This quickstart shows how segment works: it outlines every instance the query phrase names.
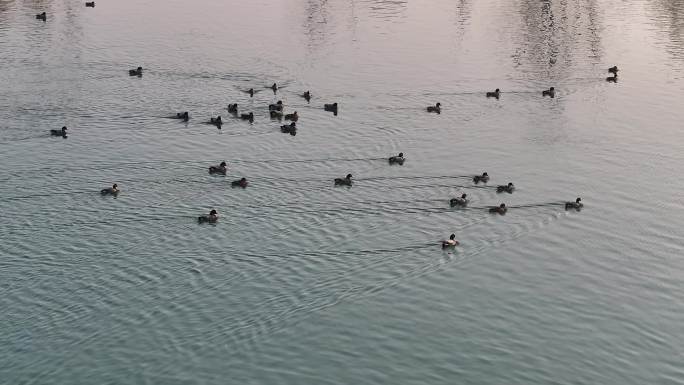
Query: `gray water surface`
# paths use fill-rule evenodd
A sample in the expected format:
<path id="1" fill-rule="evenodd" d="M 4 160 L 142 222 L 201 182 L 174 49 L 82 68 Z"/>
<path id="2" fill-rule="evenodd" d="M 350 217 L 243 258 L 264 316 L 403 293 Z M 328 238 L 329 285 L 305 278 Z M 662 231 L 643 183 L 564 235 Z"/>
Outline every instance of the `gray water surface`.
<path id="1" fill-rule="evenodd" d="M 625 384 L 684 384 L 684 239 L 684 183 L 681 178 L 684 161 L 684 2 L 677 0 L 426 0 L 422 1 L 304 0 L 197 1 L 103 0 L 86 9 L 82 1 L 0 1 L 0 383 L 5 384 Z M 265 107 L 278 100 L 301 116 L 297 136 L 282 134 Z M 230 118 L 228 102 L 256 115 L 254 124 Z M 216 225 L 197 225 L 196 216 L 214 208 L 222 216 Z M 469 209 L 450 209 L 448 200 L 465 192 L 472 198 Z M 331 180 L 351 172 L 357 180 L 352 188 L 334 188 Z M 443 252 L 438 243 L 454 231 L 462 246 Z M 227 160 L 228 177 L 208 175 L 206 167 Z M 484 208 L 504 202 L 512 207 L 506 216 L 489 215 Z M 486 171 L 493 177 L 488 186 L 475 186 L 468 176 Z M 388 166 L 386 158 L 403 150 L 408 160 L 403 166 Z M 561 203 L 582 196 L 583 211 L 565 211 Z M 514 194 L 497 194 L 492 186 L 512 182 L 518 187 Z M 114 182 L 123 190 L 116 199 L 98 194 Z M 606 83 L 607 67 L 620 66 L 618 83 Z M 232 189 L 229 181 L 245 176 L 251 183 L 247 189 Z M 220 130 L 203 122 L 219 114 L 227 121 Z M 188 124 L 166 117 L 180 111 L 191 112 Z M 340 104 L 338 116 L 322 110 L 324 102 Z M 428 114 L 424 107 L 440 101 L 442 114 Z M 146 69 L 142 77 L 130 77 L 127 71 L 140 65 Z M 497 87 L 503 90 L 499 101 L 483 96 Z M 48 135 L 65 124 L 68 139 Z M 550 85 L 556 88 L 555 99 L 540 96 Z M 267 87 L 275 81 L 282 87 L 275 96 Z M 310 103 L 298 95 L 307 90 L 313 94 Z M 251 99 L 244 91 L 252 87 L 260 91 Z M 34 18 L 47 11 L 46 23 Z"/>

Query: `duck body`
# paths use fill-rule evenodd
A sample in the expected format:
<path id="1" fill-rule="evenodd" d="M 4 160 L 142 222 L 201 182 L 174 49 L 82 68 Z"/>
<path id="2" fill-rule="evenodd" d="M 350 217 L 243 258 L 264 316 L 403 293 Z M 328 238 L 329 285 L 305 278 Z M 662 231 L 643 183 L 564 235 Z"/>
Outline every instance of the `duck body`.
<path id="1" fill-rule="evenodd" d="M 507 184 L 509 185 L 501 185 L 497 186 L 497 193 L 501 193 L 506 192 L 510 194 L 512 194 L 515 189 L 514 185 L 511 183 Z"/>
<path id="2" fill-rule="evenodd" d="M 405 159 L 403 155 L 403 153 L 397 154 L 399 155 L 389 157 L 388 160 L 389 164 L 392 165 L 396 164 L 399 165 L 403 165 Z"/>
<path id="3" fill-rule="evenodd" d="M 332 113 L 337 114 L 338 110 L 338 103 L 333 103 L 331 104 L 324 104 L 324 110 L 330 112 L 334 112 Z"/>
<path id="4" fill-rule="evenodd" d="M 59 130 L 55 129 L 51 129 L 50 132 L 51 136 L 60 136 L 66 138 L 67 134 L 67 128 L 65 127 L 61 127 L 63 128 Z"/>
<path id="5" fill-rule="evenodd" d="M 210 118 L 210 119 L 209 123 L 214 125 L 216 126 L 220 129 L 222 125 L 222 120 L 221 116 L 219 116 L 215 118 Z"/>
<path id="6" fill-rule="evenodd" d="M 41 21 L 46 21 L 46 12 L 42 12 L 42 13 L 36 15 L 36 19 L 43 20 Z"/>
<path id="7" fill-rule="evenodd" d="M 463 207 L 467 206 L 468 202 L 466 194 L 464 194 L 460 197 L 450 199 L 450 206 L 453 207 Z"/>
<path id="8" fill-rule="evenodd" d="M 500 95 L 500 90 L 498 88 L 493 92 L 486 92 L 486 97 L 488 98 L 493 97 L 497 99 L 499 99 Z"/>
<path id="9" fill-rule="evenodd" d="M 436 105 L 434 106 L 428 106 L 427 108 L 427 112 L 433 112 L 439 114 L 441 113 L 441 103 L 436 103 Z"/>
<path id="10" fill-rule="evenodd" d="M 237 114 L 238 110 L 238 104 L 236 103 L 234 104 L 228 104 L 228 112 L 233 114 Z"/>
<path id="11" fill-rule="evenodd" d="M 210 166 L 209 169 L 209 174 L 219 174 L 226 175 L 227 171 L 227 167 L 226 162 L 222 162 L 222 163 L 216 166 Z"/>
<path id="12" fill-rule="evenodd" d="M 618 78 L 616 73 L 615 75 L 607 77 L 606 80 L 608 82 L 618 83 L 617 82 Z"/>
<path id="13" fill-rule="evenodd" d="M 488 211 L 491 213 L 496 213 L 502 215 L 506 214 L 507 210 L 506 206 L 503 204 L 500 205 L 500 206 L 488 208 L 490 209 Z"/>
<path id="14" fill-rule="evenodd" d="M 94 9 L 95 5 L 95 2 L 94 1 L 92 2 L 85 2 L 85 6 L 88 7 L 93 7 Z"/>
<path id="15" fill-rule="evenodd" d="M 576 201 L 572 202 L 566 202 L 565 205 L 565 209 L 567 210 L 571 209 L 580 210 L 583 206 L 583 204 L 581 202 L 581 198 L 577 198 Z"/>
<path id="16" fill-rule="evenodd" d="M 556 97 L 555 96 L 555 91 L 554 87 L 551 87 L 551 88 L 547 90 L 543 90 L 542 92 L 542 96 L 548 96 L 552 98 Z"/>
<path id="17" fill-rule="evenodd" d="M 129 75 L 132 76 L 142 76 L 143 69 L 140 66 L 135 69 L 129 70 Z"/>
<path id="18" fill-rule="evenodd" d="M 273 104 L 269 104 L 269 111 L 282 111 L 283 109 L 283 105 L 282 101 L 278 101 L 277 103 Z"/>
<path id="19" fill-rule="evenodd" d="M 236 180 L 231 182 L 231 187 L 237 187 L 246 188 L 248 185 L 246 178 L 242 178 L 238 180 Z"/>
<path id="20" fill-rule="evenodd" d="M 114 184 L 111 188 L 107 188 L 103 189 L 100 191 L 101 195 L 105 196 L 109 195 L 116 196 L 120 191 L 117 184 Z"/>
<path id="21" fill-rule="evenodd" d="M 218 215 L 216 211 L 217 210 L 210 210 L 212 211 L 208 214 L 204 214 L 199 216 L 198 219 L 198 223 L 216 223 L 218 220 Z"/>
<path id="22" fill-rule="evenodd" d="M 458 245 L 459 245 L 459 243 L 455 238 L 455 234 L 452 234 L 448 240 L 444 240 L 441 244 L 443 249 L 450 248 L 452 248 Z"/>
<path id="23" fill-rule="evenodd" d="M 240 117 L 243 120 L 247 120 L 251 122 L 254 120 L 254 115 L 251 111 L 249 114 L 241 114 Z"/>
<path id="24" fill-rule="evenodd" d="M 189 114 L 186 110 L 186 112 L 180 113 L 176 113 L 176 114 L 175 118 L 178 119 L 182 120 L 186 122 L 189 121 Z"/>
<path id="25" fill-rule="evenodd" d="M 295 121 L 293 122 L 288 125 L 284 125 L 280 127 L 282 133 L 288 133 L 294 136 L 295 135 L 297 130 Z"/>
<path id="26" fill-rule="evenodd" d="M 335 186 L 352 186 L 352 176 L 353 175 L 349 174 L 344 178 L 335 178 L 334 181 Z"/>
<path id="27" fill-rule="evenodd" d="M 302 97 L 309 102 L 311 98 L 310 91 L 307 91 L 302 94 Z"/>
<path id="28" fill-rule="evenodd" d="M 270 112 L 269 110 L 269 114 L 272 119 L 279 119 L 279 120 L 283 118 L 283 113 L 280 111 L 271 110 Z"/>
<path id="29" fill-rule="evenodd" d="M 487 173 L 486 172 L 481 175 L 475 175 L 473 178 L 473 182 L 476 184 L 481 183 L 479 182 L 486 183 L 489 181 L 489 177 Z"/>
<path id="30" fill-rule="evenodd" d="M 290 120 L 294 122 L 298 121 L 298 114 L 296 110 L 294 113 L 290 114 L 285 114 L 284 116 L 285 120 Z"/>

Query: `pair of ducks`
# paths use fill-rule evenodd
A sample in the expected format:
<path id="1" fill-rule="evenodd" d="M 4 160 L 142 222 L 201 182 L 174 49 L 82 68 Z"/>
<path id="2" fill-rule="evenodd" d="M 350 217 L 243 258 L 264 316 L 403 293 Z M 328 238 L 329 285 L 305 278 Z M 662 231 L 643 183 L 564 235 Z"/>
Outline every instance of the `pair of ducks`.
<path id="1" fill-rule="evenodd" d="M 220 129 L 223 123 L 222 117 L 220 116 L 219 116 L 215 118 L 211 117 L 208 123 L 216 126 Z M 251 124 L 254 120 L 254 115 L 251 111 L 249 114 L 242 114 L 238 117 L 243 120 L 248 120 Z"/>
<path id="2" fill-rule="evenodd" d="M 280 128 L 282 133 L 288 133 L 293 136 L 295 136 L 297 131 L 296 124 L 297 123 L 293 122 L 288 125 L 282 125 Z"/>
<path id="3" fill-rule="evenodd" d="M 506 185 L 501 185 L 497 186 L 497 193 L 501 193 L 506 192 L 510 194 L 512 194 L 515 188 L 513 184 L 514 183 L 509 183 Z"/>
<path id="4" fill-rule="evenodd" d="M 68 137 L 67 136 L 67 128 L 68 127 L 64 126 L 59 130 L 55 129 L 51 129 L 50 132 L 51 136 L 60 136 L 64 138 Z"/>

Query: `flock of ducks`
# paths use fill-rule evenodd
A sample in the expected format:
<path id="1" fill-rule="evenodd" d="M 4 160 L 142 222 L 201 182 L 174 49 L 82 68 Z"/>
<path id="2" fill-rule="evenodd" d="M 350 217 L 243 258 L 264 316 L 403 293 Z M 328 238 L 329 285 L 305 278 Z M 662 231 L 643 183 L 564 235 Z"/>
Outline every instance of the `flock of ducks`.
<path id="1" fill-rule="evenodd" d="M 268 108 L 270 117 L 274 119 L 284 119 L 292 122 L 281 127 L 281 132 L 295 135 L 297 129 L 296 122 L 300 119 L 297 111 L 285 115 L 283 102 L 279 100 L 274 104 L 269 104 Z M 228 112 L 237 118 L 253 122 L 254 118 L 253 112 L 238 114 L 238 103 L 234 103 L 227 106 Z M 208 214 L 200 215 L 197 219 L 198 223 L 216 223 L 219 218 L 218 212 L 213 208 Z M 467 194 L 463 193 L 460 197 L 450 199 L 449 203 L 451 207 L 466 208 L 469 202 Z M 227 163 L 224 161 L 217 165 L 209 166 L 208 170 L 209 174 L 227 175 L 228 168 Z M 350 187 L 354 184 L 351 173 L 342 178 L 334 178 L 334 186 L 346 186 Z M 488 212 L 501 215 L 506 215 L 508 209 L 504 202 L 499 205 L 487 208 Z M 575 201 L 565 202 L 564 206 L 566 210 L 579 210 L 583 207 L 582 200 L 578 197 Z M 120 190 L 117 183 L 111 187 L 100 190 L 102 196 L 118 196 Z M 451 234 L 449 238 L 441 242 L 443 248 L 451 248 L 459 245 L 455 234 Z M 389 165 L 403 165 L 405 161 L 403 152 L 388 158 Z M 473 184 L 488 183 L 490 178 L 486 171 L 481 174 L 472 176 Z M 497 193 L 513 193 L 515 189 L 513 182 L 506 185 L 498 185 L 496 189 Z M 618 66 L 608 67 L 608 73 L 613 74 L 605 79 L 610 82 L 617 82 Z M 67 127 L 65 126 L 60 129 L 50 129 L 51 136 L 67 137 Z M 247 179 L 243 177 L 230 183 L 232 187 L 246 188 L 248 184 Z M 191 118 L 188 111 L 177 113 L 170 117 L 187 122 Z M 338 102 L 323 105 L 324 110 L 338 115 Z M 217 126 L 220 130 L 223 123 L 222 116 L 212 117 L 207 123 Z M 441 114 L 441 103 L 437 102 L 434 106 L 427 106 L 427 112 Z M 498 88 L 491 92 L 486 92 L 485 97 L 499 99 L 502 92 Z M 542 91 L 542 96 L 555 98 L 555 88 L 551 87 Z M 140 66 L 134 69 L 129 70 L 129 75 L 141 77 L 144 69 Z M 47 14 L 43 12 L 35 16 L 38 20 L 47 21 Z M 311 100 L 311 94 L 309 90 L 300 95 L 308 102 Z M 275 82 L 269 88 L 276 94 L 279 88 Z M 252 98 L 257 91 L 251 88 L 245 91 Z M 85 2 L 86 7 L 94 7 L 96 2 Z"/>

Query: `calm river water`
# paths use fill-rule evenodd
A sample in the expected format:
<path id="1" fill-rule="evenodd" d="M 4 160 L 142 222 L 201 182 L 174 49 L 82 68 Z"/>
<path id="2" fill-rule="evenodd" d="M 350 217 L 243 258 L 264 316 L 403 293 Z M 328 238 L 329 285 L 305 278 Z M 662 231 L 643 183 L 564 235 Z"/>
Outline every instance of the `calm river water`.
<path id="1" fill-rule="evenodd" d="M 684 2 L 677 0 L 431 0 L 413 1 L 333 0 L 166 1 L 154 0 L 98 0 L 94 9 L 77 0 L 0 0 L 0 384 L 521 384 L 684 384 L 684 183 L 680 177 L 684 164 Z M 267 105 L 278 100 L 300 115 L 296 137 L 279 132 L 280 121 L 269 119 Z M 228 102 L 256 115 L 253 124 L 229 117 Z M 222 216 L 216 225 L 198 225 L 195 217 L 213 208 Z M 469 209 L 451 209 L 447 200 L 465 192 L 472 198 Z M 453 232 L 462 243 L 455 251 L 443 251 L 438 242 Z M 228 176 L 209 176 L 206 167 L 227 160 Z M 583 211 L 566 211 L 560 203 L 581 196 L 585 204 Z M 490 215 L 484 208 L 504 202 L 511 207 L 506 216 Z M 333 188 L 333 178 L 354 174 L 354 186 Z M 402 151 L 407 158 L 404 166 L 389 166 L 385 158 Z M 492 179 L 487 186 L 473 184 L 469 176 L 487 171 Z M 98 194 L 114 182 L 123 190 L 116 199 Z M 518 187 L 513 194 L 497 194 L 493 186 L 512 182 Z M 608 66 L 619 65 L 618 83 L 606 82 Z M 244 176 L 251 182 L 247 189 L 232 189 L 229 182 Z M 226 121 L 221 130 L 202 122 L 219 115 Z M 189 123 L 167 118 L 178 111 L 190 111 Z M 49 130 L 68 126 L 68 139 L 50 136 Z M 323 111 L 323 103 L 339 102 L 339 115 Z M 428 114 L 424 107 L 440 101 L 442 114 Z M 555 86 L 555 98 L 541 97 L 542 89 Z M 503 92 L 498 100 L 484 96 L 497 87 Z M 136 66 L 144 67 L 143 77 L 127 75 Z M 275 81 L 281 87 L 276 96 L 268 87 Z M 299 95 L 311 89 L 310 103 Z M 46 22 L 34 17 L 45 10 Z M 244 90 L 259 90 L 252 99 Z"/>

